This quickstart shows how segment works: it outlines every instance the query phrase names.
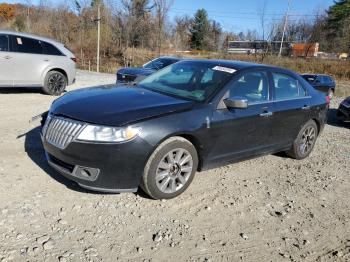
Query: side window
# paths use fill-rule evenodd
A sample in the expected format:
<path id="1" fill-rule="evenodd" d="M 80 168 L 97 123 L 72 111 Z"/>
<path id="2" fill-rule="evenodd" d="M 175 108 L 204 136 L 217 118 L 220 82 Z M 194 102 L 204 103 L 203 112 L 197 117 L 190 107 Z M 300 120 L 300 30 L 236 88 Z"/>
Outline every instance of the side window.
<path id="1" fill-rule="evenodd" d="M 250 72 L 243 75 L 236 81 L 232 85 L 229 90 L 229 97 L 242 97 L 247 99 L 250 103 L 268 101 L 269 99 L 269 90 L 268 77 L 266 73 L 258 71 L 260 72 Z"/>
<path id="2" fill-rule="evenodd" d="M 55 46 L 49 43 L 45 42 L 41 42 L 43 47 L 43 53 L 49 55 L 54 55 L 59 56 L 63 55 Z"/>
<path id="3" fill-rule="evenodd" d="M 41 54 L 43 53 L 43 49 L 40 41 L 33 39 L 25 37 L 16 36 L 12 36 L 14 37 L 14 49 L 16 52 L 25 53 L 37 54 Z"/>
<path id="4" fill-rule="evenodd" d="M 275 91 L 276 100 L 282 100 L 295 98 L 302 97 L 306 96 L 306 93 L 304 89 L 301 85 L 298 80 L 288 75 L 284 74 L 277 73 L 273 73 L 273 76 Z"/>
<path id="5" fill-rule="evenodd" d="M 203 75 L 201 79 L 201 83 L 203 84 L 211 82 L 213 79 L 214 71 L 210 69 L 208 69 Z"/>
<path id="6" fill-rule="evenodd" d="M 0 52 L 3 51 L 1 52 L 5 52 L 9 51 L 9 43 L 8 36 L 6 35 L 0 35 Z"/>

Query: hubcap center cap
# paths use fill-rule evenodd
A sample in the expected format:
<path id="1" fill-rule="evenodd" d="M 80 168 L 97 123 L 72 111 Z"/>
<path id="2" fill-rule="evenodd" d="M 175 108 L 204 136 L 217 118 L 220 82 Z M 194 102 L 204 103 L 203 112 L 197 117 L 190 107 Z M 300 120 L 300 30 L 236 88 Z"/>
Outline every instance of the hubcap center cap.
<path id="1" fill-rule="evenodd" d="M 170 175 L 175 176 L 179 173 L 180 169 L 180 166 L 176 163 L 172 165 L 171 164 L 169 171 Z"/>

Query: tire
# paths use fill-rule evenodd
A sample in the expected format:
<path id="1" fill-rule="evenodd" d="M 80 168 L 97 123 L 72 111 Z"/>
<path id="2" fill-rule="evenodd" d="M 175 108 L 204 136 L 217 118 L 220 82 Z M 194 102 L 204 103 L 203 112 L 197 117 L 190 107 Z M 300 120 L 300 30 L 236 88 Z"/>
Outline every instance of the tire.
<path id="1" fill-rule="evenodd" d="M 300 160 L 305 158 L 309 156 L 313 149 L 317 139 L 318 133 L 318 129 L 317 125 L 314 120 L 309 120 L 301 129 L 290 150 L 286 152 L 288 156 L 292 157 L 292 158 Z"/>
<path id="2" fill-rule="evenodd" d="M 185 191 L 191 183 L 193 179 L 198 166 L 198 156 L 195 147 L 187 140 L 181 137 L 172 137 L 160 144 L 154 151 L 150 157 L 144 169 L 143 177 L 141 183 L 141 187 L 145 193 L 154 199 L 170 199 L 179 195 Z"/>
<path id="3" fill-rule="evenodd" d="M 46 76 L 45 78 L 45 82 L 43 87 L 42 90 L 45 94 L 57 96 L 62 94 L 64 91 L 67 85 L 67 78 L 65 75 L 58 71 L 49 71 Z"/>

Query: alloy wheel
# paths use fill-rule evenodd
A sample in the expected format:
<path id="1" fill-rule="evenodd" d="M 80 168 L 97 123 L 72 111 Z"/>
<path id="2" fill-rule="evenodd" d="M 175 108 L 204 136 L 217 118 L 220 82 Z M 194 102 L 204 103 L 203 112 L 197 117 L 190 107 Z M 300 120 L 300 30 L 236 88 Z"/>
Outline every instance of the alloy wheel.
<path id="1" fill-rule="evenodd" d="M 162 192 L 167 194 L 176 192 L 182 188 L 187 182 L 190 177 L 193 170 L 193 159 L 190 153 L 186 150 L 182 148 L 178 148 L 172 150 L 165 155 L 162 159 L 158 165 L 156 172 L 156 184 L 158 189 Z"/>
<path id="2" fill-rule="evenodd" d="M 65 89 L 66 85 L 66 81 L 64 76 L 58 73 L 51 74 L 48 80 L 48 86 L 49 90 L 55 93 L 59 93 L 63 91 Z"/>
<path id="3" fill-rule="evenodd" d="M 301 138 L 300 145 L 300 151 L 302 155 L 305 155 L 309 153 L 312 149 L 316 139 L 316 131 L 314 127 L 312 126 L 308 126 L 304 131 Z"/>

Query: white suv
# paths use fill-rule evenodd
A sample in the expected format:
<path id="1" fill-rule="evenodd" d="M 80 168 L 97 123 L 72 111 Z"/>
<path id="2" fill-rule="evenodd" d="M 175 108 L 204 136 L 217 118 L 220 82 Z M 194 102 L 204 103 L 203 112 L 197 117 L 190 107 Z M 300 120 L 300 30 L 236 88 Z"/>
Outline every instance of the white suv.
<path id="1" fill-rule="evenodd" d="M 44 93 L 52 95 L 59 95 L 65 90 L 66 86 L 75 82 L 76 70 L 76 58 L 72 52 L 67 49 L 64 45 L 53 40 L 29 34 L 0 30 L 0 87 L 41 87 Z"/>

